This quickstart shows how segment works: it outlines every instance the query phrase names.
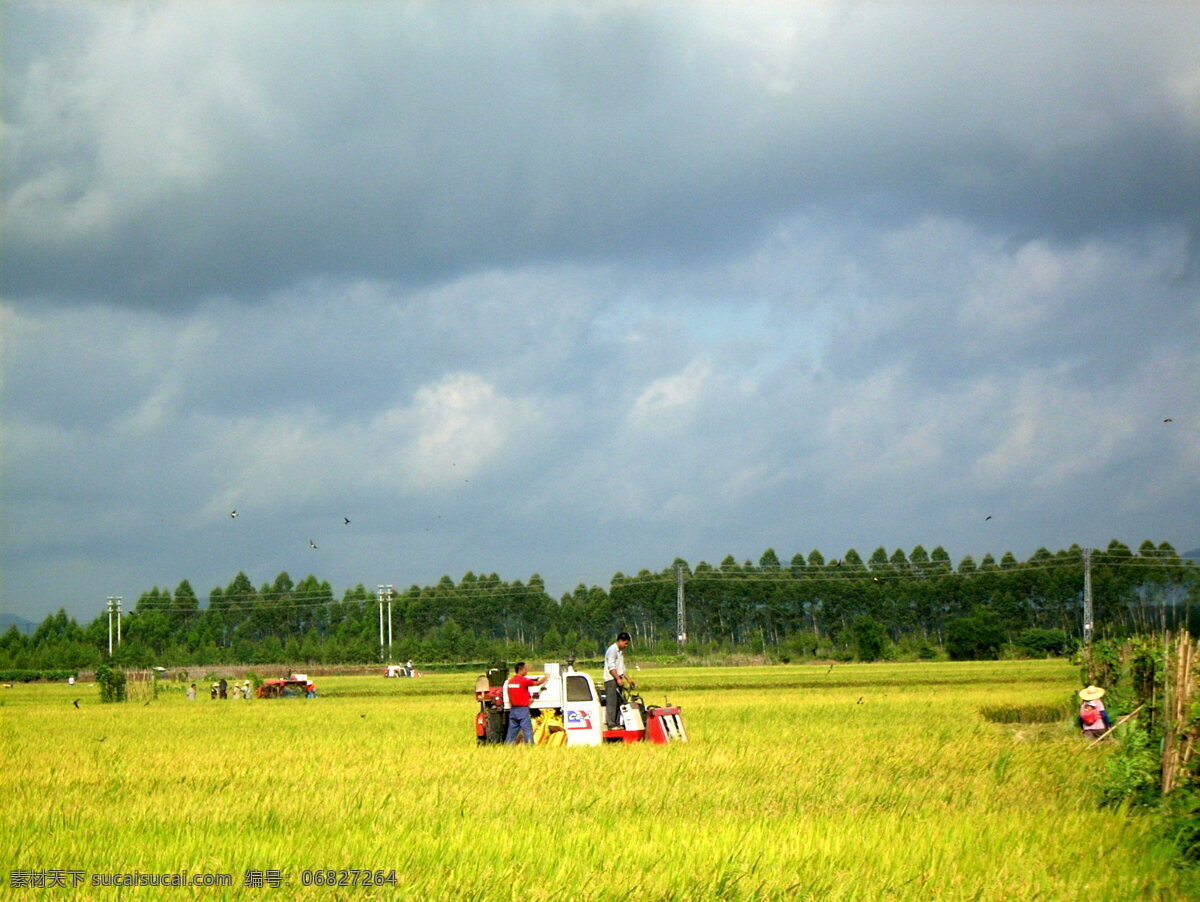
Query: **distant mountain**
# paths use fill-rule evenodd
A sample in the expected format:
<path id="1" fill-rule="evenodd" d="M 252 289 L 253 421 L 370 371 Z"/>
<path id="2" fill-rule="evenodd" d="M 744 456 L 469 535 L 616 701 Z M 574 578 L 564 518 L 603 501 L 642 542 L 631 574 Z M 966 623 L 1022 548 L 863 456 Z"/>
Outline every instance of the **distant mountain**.
<path id="1" fill-rule="evenodd" d="M 37 624 L 19 616 L 7 613 L 0 613 L 0 634 L 6 632 L 11 626 L 15 625 L 18 630 L 26 635 L 30 635 L 37 629 Z"/>
<path id="2" fill-rule="evenodd" d="M 1200 564 L 1200 547 L 1182 554 L 1181 557 L 1199 562 Z"/>

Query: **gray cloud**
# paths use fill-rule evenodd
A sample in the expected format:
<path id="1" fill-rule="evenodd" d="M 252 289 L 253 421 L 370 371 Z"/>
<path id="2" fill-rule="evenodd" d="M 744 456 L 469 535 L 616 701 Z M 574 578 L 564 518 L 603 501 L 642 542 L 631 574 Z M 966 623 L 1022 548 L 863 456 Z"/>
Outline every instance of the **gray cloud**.
<path id="1" fill-rule="evenodd" d="M 668 562 L 803 551 L 943 544 L 955 555 L 1149 538 L 1195 547 L 1200 491 L 1200 305 L 1195 264 L 1200 116 L 1199 16 L 1190 6 L 1047 8 L 636 6 L 308 5 L 291 17 L 253 2 L 216 11 L 200 6 L 6 6 L 3 365 L 3 601 L 34 617 L 60 604 L 89 617 L 107 595 L 189 580 L 202 593 L 244 569 L 256 581 L 315 572 L 341 589 L 360 581 L 425 582 L 474 568 L 522 578 L 540 570 L 553 591 Z"/>
<path id="2" fill-rule="evenodd" d="M 283 23 L 270 7 L 253 4 L 222 17 L 189 5 L 85 10 L 89 34 L 9 64 L 5 120 L 11 152 L 7 193 L 10 296 L 106 297 L 149 306 L 224 293 L 258 293 L 320 274 L 417 282 L 448 277 L 462 269 L 568 259 L 686 259 L 756 242 L 779 218 L 813 206 L 904 219 L 934 212 L 976 219 L 1003 233 L 1031 231 L 1061 240 L 1157 222 L 1196 225 L 1198 105 L 1193 49 L 1200 25 L 1186 7 L 1105 7 L 1091 14 L 985 7 L 952 17 L 939 10 L 687 10 L 663 6 L 561 9 L 381 6 L 347 15 L 336 7 L 314 6 Z"/>

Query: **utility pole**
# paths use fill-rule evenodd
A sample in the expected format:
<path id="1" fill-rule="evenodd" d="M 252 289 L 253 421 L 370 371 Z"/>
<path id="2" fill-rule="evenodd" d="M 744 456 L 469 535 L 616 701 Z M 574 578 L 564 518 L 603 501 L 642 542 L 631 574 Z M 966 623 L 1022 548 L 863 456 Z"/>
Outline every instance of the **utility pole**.
<path id="1" fill-rule="evenodd" d="M 122 596 L 107 596 L 107 603 L 108 625 L 108 650 L 110 659 L 113 653 L 113 614 L 116 613 L 117 617 L 117 646 L 119 647 L 121 642 L 120 625 L 121 608 Z"/>
<path id="2" fill-rule="evenodd" d="M 677 601 L 677 641 L 680 646 L 684 645 L 687 639 L 686 628 L 686 620 L 684 594 L 684 589 L 683 568 L 682 564 L 677 563 L 675 567 L 676 575 Z"/>
<path id="3" fill-rule="evenodd" d="M 1091 644 L 1093 634 L 1094 624 L 1091 573 L 1091 548 L 1082 548 L 1084 575 L 1083 600 L 1084 605 L 1083 618 L 1083 640 L 1085 647 Z"/>
<path id="4" fill-rule="evenodd" d="M 384 622 L 383 617 L 384 595 L 384 586 L 380 584 L 377 588 L 377 594 L 379 606 L 379 631 L 380 659 L 383 660 L 384 637 Z"/>
<path id="5" fill-rule="evenodd" d="M 387 604 L 387 620 L 388 628 L 387 633 L 388 661 L 391 662 L 393 640 L 392 602 L 394 594 L 392 585 L 385 585 L 384 588 Z"/>

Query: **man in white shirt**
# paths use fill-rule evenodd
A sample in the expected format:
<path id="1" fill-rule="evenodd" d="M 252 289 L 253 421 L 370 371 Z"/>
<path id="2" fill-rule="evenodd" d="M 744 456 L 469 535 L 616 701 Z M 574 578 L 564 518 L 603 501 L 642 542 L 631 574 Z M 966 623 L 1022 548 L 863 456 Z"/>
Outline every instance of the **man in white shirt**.
<path id="1" fill-rule="evenodd" d="M 604 659 L 606 700 L 606 720 L 608 729 L 617 729 L 621 727 L 620 716 L 620 706 L 624 699 L 620 688 L 631 685 L 625 667 L 623 652 L 630 644 L 631 638 L 628 632 L 621 632 L 614 643 L 607 648 Z"/>

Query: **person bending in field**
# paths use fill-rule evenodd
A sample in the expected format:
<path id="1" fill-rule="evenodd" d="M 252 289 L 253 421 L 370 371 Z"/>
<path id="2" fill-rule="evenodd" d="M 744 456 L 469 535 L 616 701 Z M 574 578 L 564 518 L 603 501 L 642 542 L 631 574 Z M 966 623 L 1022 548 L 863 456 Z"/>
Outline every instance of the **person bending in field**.
<path id="1" fill-rule="evenodd" d="M 1080 709 L 1080 722 L 1083 737 L 1093 740 L 1097 739 L 1105 733 L 1110 727 L 1110 721 L 1102 699 L 1105 694 L 1105 689 L 1093 685 L 1089 685 L 1078 693 L 1082 703 Z"/>
<path id="2" fill-rule="evenodd" d="M 506 744 L 516 744 L 518 732 L 522 734 L 527 744 L 533 744 L 533 732 L 530 713 L 531 698 L 529 688 L 544 684 L 548 678 L 544 676 L 537 680 L 527 676 L 527 663 L 517 662 L 513 676 L 506 681 L 505 688 L 510 705 L 508 728 L 505 740 Z"/>
<path id="3" fill-rule="evenodd" d="M 606 650 L 604 662 L 605 673 L 606 709 L 607 729 L 617 729 L 621 728 L 620 715 L 620 707 L 623 701 L 622 687 L 628 688 L 631 684 L 626 672 L 623 651 L 630 645 L 631 639 L 629 632 L 621 632 L 614 643 Z"/>

